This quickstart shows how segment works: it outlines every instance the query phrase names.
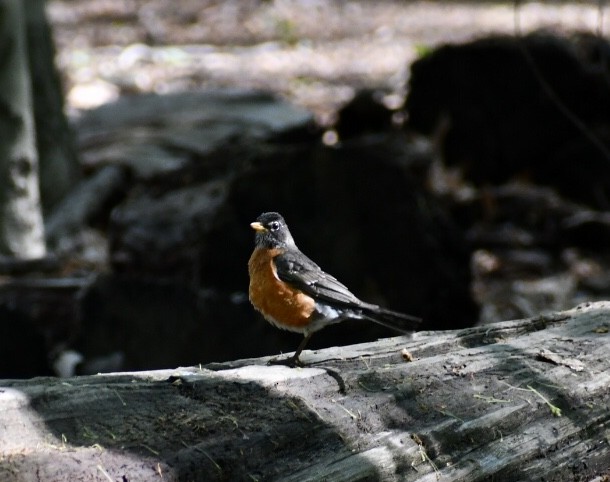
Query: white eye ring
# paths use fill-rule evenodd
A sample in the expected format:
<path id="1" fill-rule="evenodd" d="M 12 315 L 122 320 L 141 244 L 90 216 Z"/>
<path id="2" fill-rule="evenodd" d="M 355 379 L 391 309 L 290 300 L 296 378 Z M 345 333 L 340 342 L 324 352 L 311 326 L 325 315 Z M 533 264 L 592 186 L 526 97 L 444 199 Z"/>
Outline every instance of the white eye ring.
<path id="1" fill-rule="evenodd" d="M 280 225 L 280 223 L 276 221 L 272 221 L 274 222 L 269 223 L 269 228 L 271 231 L 275 231 L 279 229 Z"/>

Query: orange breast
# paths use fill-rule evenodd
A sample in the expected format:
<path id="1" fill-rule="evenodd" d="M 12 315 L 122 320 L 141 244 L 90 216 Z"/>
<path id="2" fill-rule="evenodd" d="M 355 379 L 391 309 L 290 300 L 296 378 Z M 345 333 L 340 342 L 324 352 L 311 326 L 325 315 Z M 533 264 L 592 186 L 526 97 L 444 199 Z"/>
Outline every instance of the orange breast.
<path id="1" fill-rule="evenodd" d="M 315 302 L 312 298 L 280 281 L 274 268 L 273 258 L 282 253 L 279 249 L 268 250 L 256 248 L 253 253 L 248 264 L 250 278 L 249 291 L 249 298 L 254 307 L 271 323 L 280 328 L 301 333 L 305 332 L 310 322 L 310 318 L 315 308 Z"/>

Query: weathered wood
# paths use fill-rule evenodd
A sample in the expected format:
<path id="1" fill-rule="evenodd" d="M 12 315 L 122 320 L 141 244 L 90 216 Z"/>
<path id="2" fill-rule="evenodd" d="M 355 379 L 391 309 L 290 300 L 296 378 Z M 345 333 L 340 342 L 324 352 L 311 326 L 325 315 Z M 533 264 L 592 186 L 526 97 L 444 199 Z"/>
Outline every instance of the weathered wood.
<path id="1" fill-rule="evenodd" d="M 36 148 L 32 95 L 30 83 L 30 74 L 27 63 L 27 51 L 24 7 L 19 0 L 1 0 L 0 5 L 0 251 L 3 255 L 26 259 L 40 258 L 46 255 L 38 181 L 38 156 Z"/>
<path id="2" fill-rule="evenodd" d="M 552 315 L 447 332 L 420 332 L 411 339 L 400 337 L 364 344 L 303 353 L 303 360 L 311 366 L 301 369 L 265 365 L 263 358 L 191 368 L 58 379 L 38 379 L 0 382 L 0 481 L 50 480 L 59 481 L 92 480 L 256 480 L 311 481 L 398 480 L 417 481 L 452 480 L 588 480 L 610 473 L 610 303 L 595 303 Z"/>
<path id="3" fill-rule="evenodd" d="M 45 11 L 46 0 L 23 0 L 23 6 L 26 16 L 27 53 L 33 99 L 33 112 L 36 131 L 36 144 L 39 160 L 40 195 L 45 216 L 71 190 L 79 179 L 81 167 L 78 160 L 73 137 L 64 113 L 63 92 L 59 73 L 54 64 L 56 54 L 52 35 Z"/>

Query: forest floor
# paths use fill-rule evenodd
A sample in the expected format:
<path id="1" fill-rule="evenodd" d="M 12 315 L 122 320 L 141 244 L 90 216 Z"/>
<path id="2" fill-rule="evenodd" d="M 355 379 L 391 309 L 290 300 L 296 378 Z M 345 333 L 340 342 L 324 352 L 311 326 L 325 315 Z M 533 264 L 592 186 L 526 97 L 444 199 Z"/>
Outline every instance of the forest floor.
<path id="1" fill-rule="evenodd" d="M 598 32 L 609 12 L 599 11 L 596 3 L 531 2 L 517 7 L 512 2 L 380 1 L 246 1 L 182 0 L 174 2 L 159 0 L 49 0 L 48 11 L 58 48 L 58 65 L 64 76 L 68 110 L 93 107 L 115 99 L 122 94 L 151 92 L 164 93 L 212 87 L 241 87 L 271 91 L 313 111 L 322 123 L 330 122 L 336 109 L 353 97 L 355 89 L 366 87 L 382 88 L 398 95 L 388 101 L 399 104 L 403 96 L 411 62 L 439 44 L 465 41 L 491 33 L 512 34 L 537 30 Z"/>

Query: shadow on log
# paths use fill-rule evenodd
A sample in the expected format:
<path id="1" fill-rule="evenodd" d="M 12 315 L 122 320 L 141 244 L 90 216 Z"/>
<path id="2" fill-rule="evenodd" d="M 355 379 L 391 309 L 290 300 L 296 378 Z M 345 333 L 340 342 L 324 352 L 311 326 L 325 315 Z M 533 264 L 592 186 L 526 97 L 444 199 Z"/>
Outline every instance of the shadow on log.
<path id="1" fill-rule="evenodd" d="M 573 310 L 540 317 L 452 331 L 416 333 L 412 339 L 400 337 L 364 344 L 304 353 L 303 360 L 311 365 L 301 370 L 266 365 L 266 359 L 254 359 L 171 370 L 112 374 L 64 379 L 39 378 L 26 381 L 3 381 L 0 386 L 0 479 L 4 481 L 52 480 L 56 481 L 89 480 L 241 480 L 326 481 L 383 480 L 432 481 L 437 479 L 466 481 L 499 480 L 587 480 L 610 474 L 610 358 L 610 302 L 581 305 Z"/>

